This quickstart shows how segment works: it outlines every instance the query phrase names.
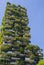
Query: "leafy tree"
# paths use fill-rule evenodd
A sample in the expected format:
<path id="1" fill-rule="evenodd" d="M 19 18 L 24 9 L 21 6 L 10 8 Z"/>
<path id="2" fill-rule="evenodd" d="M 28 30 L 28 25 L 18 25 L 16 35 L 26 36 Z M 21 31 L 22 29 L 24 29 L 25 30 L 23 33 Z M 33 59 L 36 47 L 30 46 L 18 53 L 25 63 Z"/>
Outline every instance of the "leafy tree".
<path id="1" fill-rule="evenodd" d="M 44 59 L 42 60 L 40 60 L 37 65 L 44 65 Z"/>

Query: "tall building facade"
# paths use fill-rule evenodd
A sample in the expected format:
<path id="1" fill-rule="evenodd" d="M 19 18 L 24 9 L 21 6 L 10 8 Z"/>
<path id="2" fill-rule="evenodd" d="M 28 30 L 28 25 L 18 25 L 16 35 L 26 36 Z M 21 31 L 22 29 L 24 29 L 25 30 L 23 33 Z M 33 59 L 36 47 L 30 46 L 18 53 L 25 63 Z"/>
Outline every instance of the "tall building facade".
<path id="1" fill-rule="evenodd" d="M 31 65 L 33 64 L 34 65 L 35 64 L 35 61 L 30 59 L 31 51 L 27 47 L 29 45 L 30 42 L 30 38 L 31 36 L 30 36 L 30 28 L 28 27 L 29 21 L 28 21 L 28 17 L 27 17 L 27 10 L 25 8 L 19 5 L 17 6 L 8 2 L 6 7 L 5 13 L 4 13 L 4 16 L 2 21 L 2 29 L 1 29 L 1 42 L 2 44 L 0 45 L 0 48 L 1 50 L 0 50 L 0 63 L 1 65 L 18 65 L 19 64 L 19 65 L 30 65 L 31 64 Z M 32 64 L 31 63 L 32 63 Z"/>

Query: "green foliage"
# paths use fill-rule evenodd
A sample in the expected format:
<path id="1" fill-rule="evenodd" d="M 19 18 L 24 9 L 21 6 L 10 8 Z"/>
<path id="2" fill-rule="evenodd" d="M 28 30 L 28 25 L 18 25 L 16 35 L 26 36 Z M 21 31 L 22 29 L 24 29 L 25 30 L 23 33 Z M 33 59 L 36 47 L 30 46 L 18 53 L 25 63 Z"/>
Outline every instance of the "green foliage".
<path id="1" fill-rule="evenodd" d="M 20 60 L 20 61 L 19 65 L 24 65 L 24 60 Z"/>
<path id="2" fill-rule="evenodd" d="M 35 57 L 36 56 L 32 53 L 30 56 L 30 59 L 34 59 Z"/>
<path id="3" fill-rule="evenodd" d="M 2 30 L 3 26 L 1 26 L 0 29 L 0 44 L 2 44 L 3 40 L 3 35 L 4 31 Z"/>
<path id="4" fill-rule="evenodd" d="M 23 53 L 24 51 L 23 47 L 20 47 L 20 52 Z"/>
<path id="5" fill-rule="evenodd" d="M 10 45 L 5 45 L 1 44 L 0 46 L 0 50 L 3 51 L 8 51 L 10 47 Z"/>
<path id="6" fill-rule="evenodd" d="M 31 59 L 32 59 L 36 61 L 37 64 L 39 60 L 43 58 L 42 49 L 41 51 L 40 47 L 35 45 L 29 44 L 28 46 L 27 44 L 27 49 L 31 50 L 30 51 L 30 56 L 29 54 L 30 58 Z"/>
<path id="7" fill-rule="evenodd" d="M 44 59 L 42 60 L 40 60 L 37 65 L 44 65 Z"/>

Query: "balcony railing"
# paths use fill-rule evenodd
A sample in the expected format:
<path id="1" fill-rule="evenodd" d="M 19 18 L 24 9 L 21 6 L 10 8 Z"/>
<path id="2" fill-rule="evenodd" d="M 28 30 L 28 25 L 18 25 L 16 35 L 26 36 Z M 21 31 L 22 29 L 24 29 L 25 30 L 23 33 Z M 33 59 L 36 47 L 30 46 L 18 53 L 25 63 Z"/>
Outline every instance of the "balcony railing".
<path id="1" fill-rule="evenodd" d="M 11 59 L 16 60 L 20 60 L 20 58 L 11 57 Z"/>
<path id="2" fill-rule="evenodd" d="M 3 36 L 4 38 L 13 39 L 14 37 L 6 35 Z"/>
<path id="3" fill-rule="evenodd" d="M 10 62 L 11 65 L 14 65 L 18 63 L 15 62 Z"/>

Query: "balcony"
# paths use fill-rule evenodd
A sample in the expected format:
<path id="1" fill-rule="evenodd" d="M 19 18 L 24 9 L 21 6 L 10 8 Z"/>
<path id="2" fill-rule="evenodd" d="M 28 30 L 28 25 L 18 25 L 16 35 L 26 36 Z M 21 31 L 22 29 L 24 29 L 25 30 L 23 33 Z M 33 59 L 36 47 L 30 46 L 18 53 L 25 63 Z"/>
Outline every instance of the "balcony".
<path id="1" fill-rule="evenodd" d="M 3 42 L 4 45 L 11 45 L 11 42 L 5 41 L 7 42 Z"/>
<path id="2" fill-rule="evenodd" d="M 20 23 L 20 19 L 18 18 L 16 18 L 15 21 L 16 23 Z"/>
<path id="3" fill-rule="evenodd" d="M 7 31 L 4 30 L 4 36 L 3 37 L 9 36 L 7 37 L 11 38 L 15 37 L 15 32 Z"/>
<path id="4" fill-rule="evenodd" d="M 10 59 L 5 58 L 7 59 L 4 58 L 0 58 L 0 62 L 1 60 L 5 61 L 3 60 L 8 61 L 10 61 Z"/>
<path id="5" fill-rule="evenodd" d="M 26 31 L 30 31 L 30 28 L 29 27 L 25 27 L 24 30 Z"/>
<path id="6" fill-rule="evenodd" d="M 4 25 L 7 26 L 12 26 L 13 25 L 13 21 L 11 24 L 10 22 L 12 21 L 8 22 L 5 22 Z"/>
<path id="7" fill-rule="evenodd" d="M 29 58 L 25 58 L 25 61 L 29 61 L 31 59 Z"/>
<path id="8" fill-rule="evenodd" d="M 26 21 L 28 21 L 28 17 L 24 17 L 22 18 Z"/>
<path id="9" fill-rule="evenodd" d="M 15 62 L 10 62 L 11 65 L 14 65 L 18 63 Z"/>
<path id="10" fill-rule="evenodd" d="M 31 58 L 25 58 L 25 62 L 34 63 L 35 63 L 35 61 L 30 59 Z"/>
<path id="11" fill-rule="evenodd" d="M 11 57 L 12 60 L 20 60 L 20 58 Z"/>
<path id="12" fill-rule="evenodd" d="M 24 50 L 24 52 L 28 54 L 29 53 L 31 53 L 31 51 L 29 50 Z"/>
<path id="13" fill-rule="evenodd" d="M 23 20 L 21 20 L 22 25 L 23 24 L 25 24 L 27 23 Z"/>
<path id="14" fill-rule="evenodd" d="M 6 18 L 5 24 L 8 24 L 13 25 L 14 20 L 11 20 L 11 21 L 7 19 Z M 7 14 L 6 16 L 8 16 Z"/>
<path id="15" fill-rule="evenodd" d="M 19 5 L 17 7 L 20 9 L 27 11 L 26 8 L 23 7 Z"/>
<path id="16" fill-rule="evenodd" d="M 25 56 L 25 54 L 21 54 L 20 52 L 20 56 L 26 57 Z"/>
<path id="17" fill-rule="evenodd" d="M 20 54 L 20 52 L 15 52 L 16 54 Z"/>
<path id="18" fill-rule="evenodd" d="M 12 51 L 8 51 L 7 54 L 12 54 L 13 52 Z"/>
<path id="19" fill-rule="evenodd" d="M 9 52 L 8 50 L 7 54 L 18 55 L 21 53 L 17 51 L 14 52 L 10 51 Z"/>
<path id="20" fill-rule="evenodd" d="M 10 16 L 9 13 L 7 17 L 7 14 L 5 18 L 7 19 L 14 20 L 13 22 L 14 22 L 16 17 L 14 16 L 16 15 L 11 14 Z"/>
<path id="21" fill-rule="evenodd" d="M 9 10 L 4 12 L 7 13 L 5 14 L 12 15 L 12 12 Z"/>
<path id="22" fill-rule="evenodd" d="M 14 37 L 6 35 L 5 35 L 2 37 L 9 39 L 13 39 Z"/>
<path id="23" fill-rule="evenodd" d="M 26 10 L 22 8 L 21 7 L 20 11 L 26 13 Z"/>
<path id="24" fill-rule="evenodd" d="M 15 31 L 11 29 L 3 29 L 6 31 L 15 33 Z"/>
<path id="25" fill-rule="evenodd" d="M 11 26 L 7 25 L 9 26 L 4 26 L 4 29 L 11 29 L 13 27 Z"/>

